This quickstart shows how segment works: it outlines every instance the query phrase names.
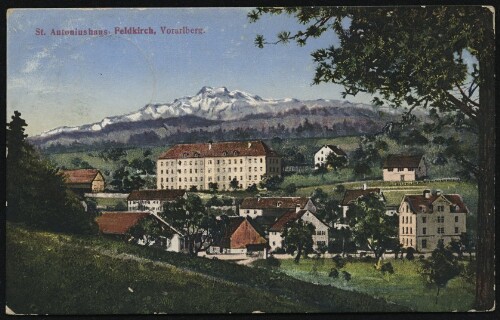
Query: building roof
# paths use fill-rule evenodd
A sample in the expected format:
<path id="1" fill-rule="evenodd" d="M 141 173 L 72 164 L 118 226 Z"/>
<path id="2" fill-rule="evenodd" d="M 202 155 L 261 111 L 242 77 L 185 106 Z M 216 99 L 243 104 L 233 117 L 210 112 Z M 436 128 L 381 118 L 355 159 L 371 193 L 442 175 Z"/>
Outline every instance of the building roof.
<path id="1" fill-rule="evenodd" d="M 406 168 L 418 168 L 418 167 L 423 156 L 422 154 L 416 155 L 399 155 L 389 154 L 384 161 L 383 168 L 395 168 L 399 167 Z"/>
<path id="2" fill-rule="evenodd" d="M 77 169 L 75 170 L 62 170 L 62 173 L 65 177 L 66 183 L 77 184 L 83 184 L 92 183 L 93 181 L 100 172 L 96 169 Z"/>
<path id="3" fill-rule="evenodd" d="M 347 155 L 341 148 L 336 145 L 326 145 L 324 146 L 330 148 L 333 152 L 339 156 L 347 156 Z"/>
<path id="4" fill-rule="evenodd" d="M 277 221 L 270 227 L 269 231 L 272 232 L 281 232 L 283 231 L 286 224 L 292 221 L 294 221 L 302 217 L 302 215 L 306 213 L 308 211 L 306 210 L 300 210 L 297 212 L 290 210 L 279 217 Z"/>
<path id="5" fill-rule="evenodd" d="M 269 209 L 284 208 L 286 209 L 291 208 L 295 208 L 300 204 L 300 208 L 304 208 L 307 203 L 310 199 L 306 197 L 250 197 L 248 198 L 244 198 L 240 206 L 240 209 Z"/>
<path id="6" fill-rule="evenodd" d="M 137 224 L 141 220 L 149 215 L 149 212 L 104 212 L 102 215 L 96 218 L 96 221 L 99 227 L 99 231 L 104 234 L 114 234 L 121 235 L 126 234 L 129 229 Z"/>
<path id="7" fill-rule="evenodd" d="M 420 207 L 423 206 L 429 209 L 430 207 L 438 198 L 442 197 L 458 208 L 453 212 L 460 212 L 467 213 L 468 209 L 463 201 L 461 196 L 457 194 L 430 194 L 428 198 L 423 195 L 405 195 L 402 200 L 409 203 L 411 210 L 415 213 L 420 211 Z M 432 210 L 429 211 L 432 212 Z"/>
<path id="8" fill-rule="evenodd" d="M 225 157 L 248 156 L 279 156 L 276 152 L 272 150 L 262 141 L 238 141 L 234 142 L 221 142 L 207 143 L 185 144 L 179 144 L 175 145 L 160 155 L 159 159 L 199 158 L 210 157 Z"/>
<path id="9" fill-rule="evenodd" d="M 131 192 L 127 198 L 128 201 L 143 200 L 152 200 L 173 201 L 184 196 L 186 192 L 185 190 L 180 190 L 176 189 L 168 190 L 135 190 Z"/>
<path id="10" fill-rule="evenodd" d="M 349 189 L 345 191 L 344 196 L 342 202 L 341 201 L 342 206 L 346 206 L 360 197 L 365 196 L 372 193 L 376 193 L 380 194 L 380 188 L 368 188 L 364 189 Z"/>

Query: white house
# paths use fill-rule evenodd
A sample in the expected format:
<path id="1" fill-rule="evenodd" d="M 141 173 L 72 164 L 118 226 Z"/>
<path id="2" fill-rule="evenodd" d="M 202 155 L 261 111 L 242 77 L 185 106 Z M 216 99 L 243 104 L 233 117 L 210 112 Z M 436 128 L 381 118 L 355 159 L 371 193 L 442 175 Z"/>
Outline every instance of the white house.
<path id="1" fill-rule="evenodd" d="M 335 145 L 325 145 L 315 153 L 314 158 L 314 164 L 315 168 L 317 168 L 321 166 L 326 164 L 326 161 L 329 154 L 333 153 L 338 157 L 343 157 L 347 158 L 347 154 L 339 147 Z"/>
<path id="2" fill-rule="evenodd" d="M 412 181 L 420 179 L 427 176 L 427 169 L 425 161 L 425 157 L 422 155 L 388 155 L 384 162 L 383 167 L 383 181 Z"/>
<path id="3" fill-rule="evenodd" d="M 314 213 L 316 212 L 316 207 L 309 197 L 248 197 L 243 199 L 239 209 L 239 215 L 241 216 L 255 218 L 259 216 L 271 216 L 278 217 L 291 210 L 296 210 L 296 208 L 308 210 Z"/>
<path id="4" fill-rule="evenodd" d="M 155 213 L 162 212 L 165 203 L 174 201 L 180 198 L 186 198 L 187 194 L 185 190 L 133 190 L 127 198 L 128 207 L 128 211 L 149 211 Z"/>
<path id="5" fill-rule="evenodd" d="M 328 231 L 329 227 L 319 219 L 309 210 L 299 210 L 295 211 L 291 210 L 282 215 L 278 219 L 269 229 L 269 244 L 271 252 L 283 247 L 283 241 L 282 234 L 287 223 L 299 219 L 312 224 L 315 228 L 315 234 L 312 236 L 313 240 L 313 249 L 317 249 L 321 246 L 328 246 Z"/>
<path id="6" fill-rule="evenodd" d="M 424 190 L 423 194 L 419 195 L 405 195 L 402 200 L 399 209 L 399 239 L 403 247 L 412 247 L 421 252 L 430 251 L 435 249 L 439 240 L 443 240 L 445 245 L 454 239 L 459 239 L 461 234 L 466 232 L 466 218 L 469 211 L 459 194 L 443 194 L 439 191 L 432 193 L 428 190 Z"/>

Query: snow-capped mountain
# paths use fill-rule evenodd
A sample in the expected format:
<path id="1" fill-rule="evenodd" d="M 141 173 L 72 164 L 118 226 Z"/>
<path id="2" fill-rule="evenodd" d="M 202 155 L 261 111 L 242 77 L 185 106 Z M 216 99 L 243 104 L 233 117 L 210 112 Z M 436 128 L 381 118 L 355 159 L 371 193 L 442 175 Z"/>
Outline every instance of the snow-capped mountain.
<path id="1" fill-rule="evenodd" d="M 363 104 L 355 104 L 333 100 L 325 100 L 323 99 L 302 101 L 297 99 L 288 98 L 284 99 L 264 99 L 258 96 L 237 90 L 230 91 L 225 87 L 216 88 L 205 86 L 196 95 L 179 98 L 170 103 L 160 104 L 149 104 L 135 112 L 123 115 L 107 117 L 101 121 L 96 123 L 73 127 L 61 127 L 44 132 L 38 136 L 44 138 L 57 134 L 73 132 L 92 132 L 99 131 L 112 124 L 146 121 L 149 120 L 166 119 L 185 116 L 194 116 L 209 120 L 233 121 L 242 119 L 251 115 L 283 113 L 294 109 L 306 107 L 308 109 L 320 108 L 334 104 L 337 105 L 342 105 L 346 104 L 352 107 L 362 108 L 372 110 L 374 107 Z"/>

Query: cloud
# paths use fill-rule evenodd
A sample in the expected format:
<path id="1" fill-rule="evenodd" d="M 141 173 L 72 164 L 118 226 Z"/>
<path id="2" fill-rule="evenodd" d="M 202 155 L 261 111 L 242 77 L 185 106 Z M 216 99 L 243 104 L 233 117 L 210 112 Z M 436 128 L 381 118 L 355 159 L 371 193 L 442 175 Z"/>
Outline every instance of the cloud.
<path id="1" fill-rule="evenodd" d="M 37 71 L 41 64 L 41 60 L 49 56 L 49 49 L 45 48 L 43 48 L 43 50 L 39 52 L 38 52 L 30 59 L 26 62 L 21 72 L 27 74 Z"/>

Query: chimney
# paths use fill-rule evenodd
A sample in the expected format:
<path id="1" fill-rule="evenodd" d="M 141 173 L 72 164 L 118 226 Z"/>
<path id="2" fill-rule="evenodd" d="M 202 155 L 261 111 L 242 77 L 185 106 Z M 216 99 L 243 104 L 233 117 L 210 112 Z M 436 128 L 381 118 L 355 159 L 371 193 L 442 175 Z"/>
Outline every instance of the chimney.
<path id="1" fill-rule="evenodd" d="M 365 183 L 363 183 L 363 190 L 366 190 L 367 188 L 367 184 Z"/>
<path id="2" fill-rule="evenodd" d="M 431 191 L 429 189 L 425 189 L 423 192 L 423 196 L 428 199 L 428 197 L 429 199 L 431 195 Z"/>
<path id="3" fill-rule="evenodd" d="M 250 148 L 252 144 L 251 142 L 248 142 L 248 148 Z"/>
<path id="4" fill-rule="evenodd" d="M 295 210 L 296 213 L 301 210 L 301 208 L 300 204 L 296 204 L 296 212 Z"/>
<path id="5" fill-rule="evenodd" d="M 212 141 L 210 141 L 212 140 L 208 141 L 208 149 L 211 150 L 212 146 Z"/>
<path id="6" fill-rule="evenodd" d="M 439 189 L 435 189 L 437 190 L 435 192 L 436 196 L 440 196 L 442 193 L 443 192 Z"/>

